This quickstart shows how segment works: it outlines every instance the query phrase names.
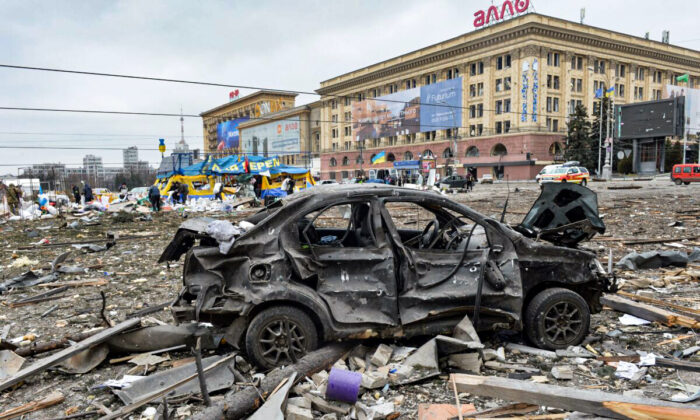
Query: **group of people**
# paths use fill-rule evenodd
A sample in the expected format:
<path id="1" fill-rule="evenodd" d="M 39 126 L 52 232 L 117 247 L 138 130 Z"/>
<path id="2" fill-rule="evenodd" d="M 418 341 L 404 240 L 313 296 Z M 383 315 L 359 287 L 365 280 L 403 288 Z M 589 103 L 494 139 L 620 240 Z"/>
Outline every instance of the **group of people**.
<path id="1" fill-rule="evenodd" d="M 189 192 L 189 187 L 186 183 L 182 182 L 174 182 L 171 187 L 170 191 L 172 191 L 171 199 L 173 203 L 186 203 Z"/>
<path id="2" fill-rule="evenodd" d="M 81 197 L 81 189 L 76 185 L 72 185 L 71 189 L 73 194 L 75 203 L 80 205 L 82 197 L 84 197 L 86 203 L 94 200 L 92 189 L 88 183 L 81 181 L 81 184 L 83 188 Z"/>

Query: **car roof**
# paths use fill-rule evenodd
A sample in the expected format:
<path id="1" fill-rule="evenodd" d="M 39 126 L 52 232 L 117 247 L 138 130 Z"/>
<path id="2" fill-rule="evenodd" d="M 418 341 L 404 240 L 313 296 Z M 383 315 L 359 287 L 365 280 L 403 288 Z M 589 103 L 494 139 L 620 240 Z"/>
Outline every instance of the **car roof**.
<path id="1" fill-rule="evenodd" d="M 312 188 L 307 188 L 302 191 L 283 198 L 283 200 L 289 203 L 307 199 L 312 196 L 323 194 L 331 198 L 346 196 L 350 198 L 365 196 L 372 197 L 401 196 L 408 196 L 429 197 L 434 198 L 441 197 L 432 191 L 425 191 L 386 184 L 370 183 L 364 183 L 360 184 L 340 184 L 332 186 L 326 185 L 317 185 Z"/>

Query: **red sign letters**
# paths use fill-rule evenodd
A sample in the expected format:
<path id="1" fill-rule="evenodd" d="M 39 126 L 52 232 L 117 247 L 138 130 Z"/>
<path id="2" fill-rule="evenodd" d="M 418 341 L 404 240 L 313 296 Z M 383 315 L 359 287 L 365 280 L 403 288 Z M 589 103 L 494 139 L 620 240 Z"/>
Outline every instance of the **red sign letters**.
<path id="1" fill-rule="evenodd" d="M 481 10 L 475 13 L 474 27 L 479 28 L 490 23 L 492 18 L 496 21 L 504 19 L 506 16 L 506 12 L 509 12 L 511 16 L 515 16 L 516 13 L 523 13 L 528 9 L 530 4 L 529 0 L 516 0 L 512 2 L 507 0 L 502 3 L 500 15 L 497 6 L 492 6 L 485 12 Z"/>

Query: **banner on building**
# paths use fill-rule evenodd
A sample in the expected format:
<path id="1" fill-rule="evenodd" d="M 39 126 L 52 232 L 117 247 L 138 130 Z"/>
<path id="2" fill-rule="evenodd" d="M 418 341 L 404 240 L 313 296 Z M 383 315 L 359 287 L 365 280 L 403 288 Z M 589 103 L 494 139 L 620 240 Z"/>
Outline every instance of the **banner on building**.
<path id="1" fill-rule="evenodd" d="M 238 125 L 243 122 L 247 121 L 248 117 L 226 121 L 217 125 L 217 150 L 230 149 L 237 149 L 239 146 L 239 134 Z"/>
<path id="2" fill-rule="evenodd" d="M 685 96 L 685 131 L 692 134 L 700 132 L 700 89 L 694 89 L 682 86 L 666 85 L 664 90 L 663 97 L 665 99 L 669 99 L 680 96 Z"/>
<path id="3" fill-rule="evenodd" d="M 243 152 L 247 154 L 267 156 L 274 155 L 287 155 L 300 153 L 301 144 L 300 137 L 300 119 L 299 116 L 287 119 L 271 122 L 256 126 L 241 129 L 241 139 Z"/>
<path id="4" fill-rule="evenodd" d="M 352 106 L 352 127 L 353 139 L 358 140 L 394 136 L 454 128 L 461 126 L 462 94 L 462 77 L 378 97 L 356 102 Z"/>

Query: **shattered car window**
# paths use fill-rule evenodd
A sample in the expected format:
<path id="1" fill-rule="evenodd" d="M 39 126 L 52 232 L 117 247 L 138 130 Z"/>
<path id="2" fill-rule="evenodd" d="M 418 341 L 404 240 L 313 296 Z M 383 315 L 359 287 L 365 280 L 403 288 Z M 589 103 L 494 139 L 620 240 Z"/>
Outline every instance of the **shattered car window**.
<path id="1" fill-rule="evenodd" d="M 371 207 L 369 202 L 359 202 L 350 204 L 346 203 L 323 208 L 307 214 L 297 221 L 300 242 L 309 246 L 350 247 L 358 247 L 374 245 L 374 236 L 371 219 Z"/>

